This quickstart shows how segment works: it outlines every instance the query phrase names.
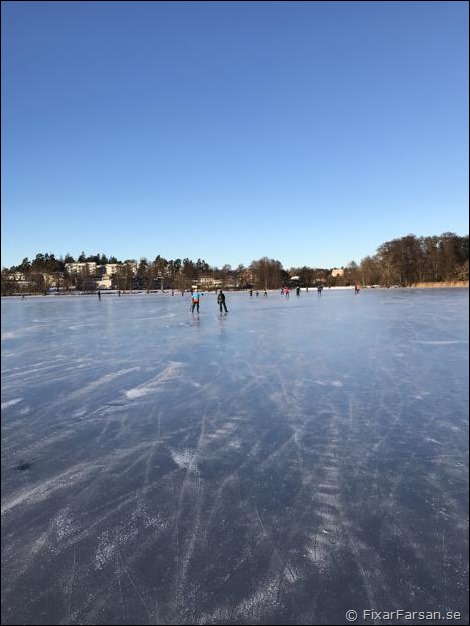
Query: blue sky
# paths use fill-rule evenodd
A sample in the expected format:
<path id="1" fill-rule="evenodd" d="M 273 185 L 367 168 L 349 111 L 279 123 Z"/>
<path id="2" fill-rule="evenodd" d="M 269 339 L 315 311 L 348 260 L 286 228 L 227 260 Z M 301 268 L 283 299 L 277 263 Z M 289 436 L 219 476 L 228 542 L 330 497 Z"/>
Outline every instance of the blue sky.
<path id="1" fill-rule="evenodd" d="M 66 255 L 105 253 L 120 258 L 203 258 L 212 266 L 247 264 L 263 256 L 280 260 L 286 269 L 292 266 L 336 267 L 372 254 L 381 243 L 408 234 L 468 233 L 468 2 L 11 2 L 2 3 L 2 266 L 11 266 L 39 252 Z"/>

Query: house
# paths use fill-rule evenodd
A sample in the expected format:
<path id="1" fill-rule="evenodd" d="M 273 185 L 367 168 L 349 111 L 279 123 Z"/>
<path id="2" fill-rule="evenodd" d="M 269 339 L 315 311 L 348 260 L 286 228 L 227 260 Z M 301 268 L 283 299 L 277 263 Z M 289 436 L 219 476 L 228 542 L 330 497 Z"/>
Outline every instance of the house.
<path id="1" fill-rule="evenodd" d="M 344 269 L 340 268 L 336 268 L 332 270 L 331 275 L 334 278 L 338 276 L 340 276 L 340 277 L 344 275 Z"/>
<path id="2" fill-rule="evenodd" d="M 215 279 L 211 276 L 204 277 L 204 276 L 198 279 L 201 288 L 209 289 L 214 288 L 219 288 L 223 286 L 223 282 L 224 281 Z"/>
<path id="3" fill-rule="evenodd" d="M 96 287 L 99 289 L 111 289 L 112 287 L 112 280 L 110 276 L 104 275 L 96 281 Z"/>

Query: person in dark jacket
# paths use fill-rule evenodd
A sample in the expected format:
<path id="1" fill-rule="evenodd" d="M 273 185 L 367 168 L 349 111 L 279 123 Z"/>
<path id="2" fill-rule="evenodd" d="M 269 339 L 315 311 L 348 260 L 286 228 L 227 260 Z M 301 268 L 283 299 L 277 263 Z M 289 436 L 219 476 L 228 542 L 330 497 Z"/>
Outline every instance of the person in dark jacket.
<path id="1" fill-rule="evenodd" d="M 219 303 L 220 313 L 222 313 L 222 309 L 224 308 L 225 312 L 228 312 L 225 301 L 225 295 L 221 289 L 220 292 L 218 295 L 217 300 L 218 305 Z"/>

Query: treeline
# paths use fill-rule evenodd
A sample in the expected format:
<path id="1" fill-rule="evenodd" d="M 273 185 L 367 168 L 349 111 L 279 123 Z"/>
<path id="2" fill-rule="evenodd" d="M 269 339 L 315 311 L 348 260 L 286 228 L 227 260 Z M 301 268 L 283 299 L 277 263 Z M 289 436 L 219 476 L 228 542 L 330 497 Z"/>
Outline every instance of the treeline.
<path id="1" fill-rule="evenodd" d="M 23 291 L 42 292 L 53 286 L 60 289 L 94 290 L 99 279 L 106 275 L 112 263 L 112 287 L 120 289 L 152 289 L 166 287 L 184 289 L 196 283 L 207 288 L 218 286 L 237 288 L 277 289 L 286 284 L 313 286 L 320 283 L 330 286 L 339 286 L 355 284 L 388 286 L 395 285 L 406 286 L 420 282 L 436 282 L 468 280 L 469 247 L 468 236 L 459 236 L 454 233 L 447 232 L 439 236 L 417 237 L 413 234 L 386 242 L 378 248 L 375 255 L 364 258 L 359 265 L 353 261 L 340 272 L 325 268 L 295 267 L 286 270 L 280 261 L 264 257 L 251 263 L 247 268 L 243 265 L 233 268 L 227 264 L 220 268 L 211 266 L 203 259 L 192 260 L 188 258 L 166 259 L 158 254 L 152 262 L 143 257 L 138 264 L 133 258 L 122 261 L 113 256 L 108 257 L 104 254 L 86 255 L 83 251 L 76 259 L 70 254 L 57 258 L 52 253 L 40 253 L 31 261 L 26 257 L 19 265 L 2 269 L 2 296 Z M 68 273 L 67 263 L 95 263 L 97 270 L 91 273 L 88 267 L 79 273 Z"/>
<path id="2" fill-rule="evenodd" d="M 199 284 L 201 288 L 211 289 L 217 286 L 228 288 L 260 288 L 276 289 L 288 283 L 294 274 L 284 269 L 280 261 L 264 257 L 253 262 L 247 267 L 241 264 L 234 268 L 227 263 L 221 268 L 211 266 L 203 259 L 199 258 L 195 261 L 188 258 L 169 260 L 158 254 L 152 262 L 142 257 L 138 263 L 135 259 L 118 260 L 115 256 L 108 257 L 104 254 L 90 255 L 83 253 L 76 258 L 69 254 L 64 257 L 57 258 L 51 253 L 40 253 L 31 261 L 27 258 L 23 259 L 22 264 L 2 269 L 2 294 L 7 295 L 23 291 L 36 292 L 43 292 L 52 287 L 62 290 L 95 291 L 100 280 L 106 277 L 110 278 L 112 288 L 124 290 L 141 289 L 151 290 L 164 288 L 187 289 L 194 284 Z M 303 267 L 298 270 L 305 285 L 313 284 L 317 280 L 325 282 L 331 272 L 327 269 L 315 269 Z M 78 272 L 68 264 L 80 263 L 85 266 Z"/>
<path id="3" fill-rule="evenodd" d="M 12 272 L 30 273 L 31 272 L 43 272 L 50 273 L 66 271 L 66 264 L 78 262 L 82 263 L 87 262 L 94 262 L 98 265 L 104 265 L 110 263 L 122 263 L 122 261 L 118 261 L 116 257 L 112 256 L 108 258 L 105 254 L 87 255 L 83 252 L 76 258 L 69 254 L 67 254 L 63 257 L 56 258 L 54 254 L 50 253 L 38 253 L 35 258 L 31 261 L 26 257 L 19 265 L 10 267 L 7 271 Z"/>
<path id="4" fill-rule="evenodd" d="M 365 285 L 377 284 L 383 286 L 397 285 L 406 286 L 421 282 L 443 282 L 461 280 L 468 280 L 469 262 L 469 239 L 468 235 L 461 237 L 449 231 L 439 236 L 417 237 L 411 234 L 401 238 L 386 242 L 379 247 L 375 255 L 364 258 L 359 267 L 358 278 Z"/>

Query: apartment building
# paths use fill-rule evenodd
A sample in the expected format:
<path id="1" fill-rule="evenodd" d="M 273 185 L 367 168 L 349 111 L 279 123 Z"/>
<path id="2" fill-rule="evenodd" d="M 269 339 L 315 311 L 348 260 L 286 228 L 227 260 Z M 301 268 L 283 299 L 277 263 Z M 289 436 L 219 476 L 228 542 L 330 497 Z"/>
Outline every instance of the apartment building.
<path id="1" fill-rule="evenodd" d="M 74 263 L 66 263 L 65 266 L 67 271 L 70 275 L 77 274 L 86 273 L 92 276 L 96 275 L 97 266 L 97 262 L 76 262 Z"/>

